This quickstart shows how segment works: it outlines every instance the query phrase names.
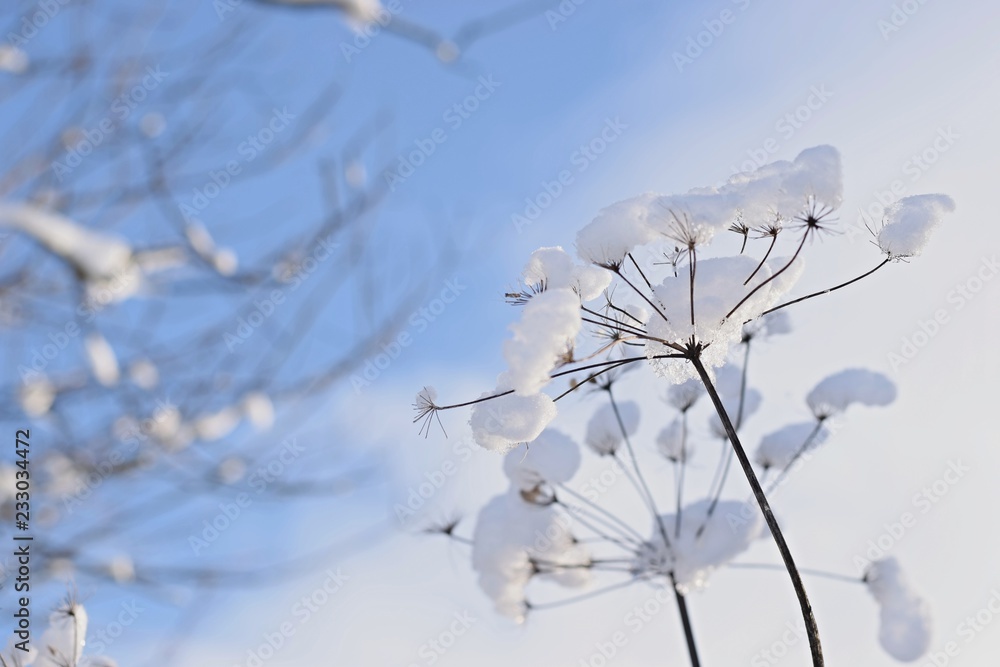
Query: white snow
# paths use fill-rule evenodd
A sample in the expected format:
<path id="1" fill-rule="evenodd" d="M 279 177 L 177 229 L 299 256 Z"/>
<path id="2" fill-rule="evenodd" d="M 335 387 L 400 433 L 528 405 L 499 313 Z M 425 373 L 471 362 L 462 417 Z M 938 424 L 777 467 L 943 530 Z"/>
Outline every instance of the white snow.
<path id="1" fill-rule="evenodd" d="M 940 223 L 945 214 L 954 211 L 955 205 L 950 197 L 939 194 L 926 194 L 905 197 L 894 203 L 886 210 L 884 224 L 878 234 L 877 239 L 880 249 L 891 257 L 911 257 L 921 255 L 933 232 Z"/>
<path id="2" fill-rule="evenodd" d="M 211 255 L 211 263 L 213 267 L 220 275 L 228 277 L 234 275 L 238 269 L 238 258 L 234 250 L 227 248 L 220 248 Z"/>
<path id="3" fill-rule="evenodd" d="M 692 378 L 683 382 L 671 385 L 667 391 L 667 402 L 676 409 L 683 412 L 691 408 L 705 392 L 705 388 L 700 379 L 696 378 Z"/>
<path id="4" fill-rule="evenodd" d="M 824 378 L 807 396 L 807 403 L 816 417 L 827 417 L 843 412 L 850 404 L 857 403 L 869 406 L 885 406 L 890 404 L 896 399 L 896 389 L 894 384 L 883 374 L 863 369 L 848 369 Z"/>
<path id="5" fill-rule="evenodd" d="M 810 441 L 809 437 L 817 427 L 817 422 L 803 422 L 789 425 L 766 435 L 762 438 L 755 456 L 755 461 L 765 468 L 774 468 L 782 470 L 792 463 L 793 459 L 801 449 L 804 453 L 812 450 L 823 444 L 828 436 L 828 432 L 822 427 Z M 802 450 L 808 439 L 810 443 L 806 449 Z"/>
<path id="6" fill-rule="evenodd" d="M 652 204 L 659 196 L 653 193 L 647 193 L 636 197 L 618 202 L 601 210 L 596 218 L 576 234 L 576 246 L 579 257 L 587 262 L 600 265 L 611 265 L 621 263 L 627 254 L 639 246 L 645 245 L 657 239 L 658 235 L 650 222 L 650 217 L 659 214 L 652 208 Z"/>
<path id="7" fill-rule="evenodd" d="M 103 386 L 108 387 L 116 385 L 120 378 L 120 370 L 116 355 L 110 344 L 104 336 L 98 332 L 92 332 L 86 336 L 84 343 L 86 354 L 91 371 L 97 382 Z"/>
<path id="8" fill-rule="evenodd" d="M 33 238 L 48 250 L 70 264 L 90 287 L 96 289 L 106 288 L 115 300 L 121 300 L 136 293 L 142 285 L 142 274 L 135 262 L 131 246 L 123 239 L 91 230 L 60 214 L 24 204 L 0 204 L 0 228 L 12 227 Z"/>
<path id="9" fill-rule="evenodd" d="M 703 499 L 683 507 L 681 514 L 681 528 L 679 534 L 675 533 L 676 514 L 663 514 L 661 520 L 670 540 L 670 548 L 665 545 L 658 525 L 654 523 L 652 537 L 638 558 L 637 570 L 666 574 L 673 571 L 679 591 L 687 592 L 704 588 L 712 572 L 744 552 L 763 532 L 765 525 L 763 518 L 756 507 L 748 508 L 742 501 L 720 500 L 706 524 L 710 500 Z M 704 523 L 705 528 L 699 537 L 698 532 Z"/>
<path id="10" fill-rule="evenodd" d="M 896 659 L 905 662 L 912 662 L 921 658 L 930 648 L 932 628 L 929 606 L 912 588 L 904 576 L 897 560 L 893 557 L 873 562 L 865 576 L 866 586 L 880 606 L 880 619 L 879 640 L 884 649 Z"/>
<path id="11" fill-rule="evenodd" d="M 665 457 L 670 460 L 685 463 L 689 460 L 691 452 L 690 442 L 685 442 L 683 425 L 681 419 L 677 418 L 672 421 L 669 425 L 661 430 L 656 439 L 656 445 L 659 452 Z"/>
<path id="12" fill-rule="evenodd" d="M 13 74 L 22 74 L 27 71 L 30 64 L 29 56 L 22 50 L 10 44 L 0 44 L 0 71 L 4 71 Z"/>
<path id="13" fill-rule="evenodd" d="M 550 397 L 543 393 L 525 396 L 514 393 L 478 403 L 473 406 L 469 422 L 474 440 L 477 444 L 487 450 L 504 453 L 520 443 L 533 441 L 555 417 L 557 413 L 555 404 Z M 512 389 L 506 373 L 499 375 L 497 389 L 493 392 L 484 393 L 481 398 Z"/>
<path id="14" fill-rule="evenodd" d="M 731 347 L 742 340 L 743 323 L 758 317 L 792 287 L 799 274 L 795 264 L 773 281 L 769 280 L 773 274 L 770 262 L 761 267 L 747 285 L 743 283 L 757 268 L 759 261 L 744 255 L 698 260 L 694 287 L 694 327 L 691 326 L 691 306 L 690 277 L 685 270 L 677 276 L 669 276 L 659 285 L 654 287 L 654 292 L 666 318 L 654 314 L 648 322 L 647 331 L 653 337 L 683 345 L 692 337 L 708 346 L 702 354 L 702 360 L 708 368 L 721 366 L 726 360 Z M 665 360 L 652 362 L 657 373 L 676 383 L 697 376 L 692 365 Z M 647 358 L 674 352 L 662 343 L 651 341 L 646 344 Z M 726 316 L 741 303 L 731 316 Z"/>
<path id="15" fill-rule="evenodd" d="M 520 321 L 511 326 L 513 338 L 505 342 L 503 347 L 504 357 L 508 365 L 508 378 L 518 395 L 529 396 L 538 393 L 550 380 L 549 374 L 572 343 L 581 327 L 580 304 L 578 295 L 570 288 L 548 289 L 532 297 L 524 306 Z"/>
<path id="16" fill-rule="evenodd" d="M 759 391 L 747 385 L 742 401 L 742 415 L 740 411 L 742 375 L 742 368 L 734 364 L 729 364 L 718 369 L 714 383 L 718 393 L 733 425 L 738 427 L 746 422 L 761 406 L 763 398 Z M 718 413 L 713 410 L 709 418 L 709 427 L 712 434 L 719 438 L 726 438 L 727 434 Z"/>
<path id="17" fill-rule="evenodd" d="M 613 455 L 624 442 L 622 426 L 630 438 L 637 431 L 640 418 L 640 410 L 638 404 L 632 401 L 619 401 L 617 404 L 621 419 L 620 424 L 613 407 L 610 403 L 603 405 L 593 414 L 588 422 L 585 437 L 585 444 L 598 455 Z"/>
<path id="18" fill-rule="evenodd" d="M 49 618 L 49 625 L 38 641 L 39 653 L 37 660 L 33 663 L 34 667 L 73 667 L 79 664 L 83 653 L 88 622 L 87 614 L 83 606 L 76 603 L 70 603 L 64 608 L 53 612 Z"/>
<path id="19" fill-rule="evenodd" d="M 546 429 L 529 445 L 520 445 L 506 454 L 504 461 L 504 472 L 515 487 L 522 491 L 531 491 L 544 484 L 557 485 L 569 481 L 579 468 L 581 460 L 579 445 L 568 436 L 554 429 Z"/>
<path id="20" fill-rule="evenodd" d="M 540 248 L 533 252 L 522 274 L 522 280 L 527 286 L 544 285 L 546 289 L 571 288 L 579 295 L 581 301 L 588 302 L 600 296 L 610 283 L 612 276 L 611 272 L 595 266 L 576 264 L 571 256 L 558 246 Z"/>
<path id="21" fill-rule="evenodd" d="M 215 250 L 215 242 L 205 226 L 199 222 L 195 221 L 188 224 L 184 230 L 185 235 L 192 249 L 200 256 L 204 258 L 210 258 Z"/>
<path id="22" fill-rule="evenodd" d="M 230 434 L 238 425 L 242 416 L 241 410 L 234 406 L 228 406 L 215 412 L 202 415 L 196 418 L 193 423 L 194 432 L 200 440 L 207 442 L 215 441 L 223 438 Z"/>
<path id="23" fill-rule="evenodd" d="M 244 415 L 255 429 L 262 431 L 270 429 L 274 422 L 274 406 L 269 396 L 263 392 L 258 391 L 249 393 L 243 398 L 241 406 Z"/>
<path id="24" fill-rule="evenodd" d="M 130 380 L 138 387 L 148 390 L 154 388 L 159 382 L 159 372 L 156 366 L 148 359 L 142 358 L 136 360 L 129 365 L 128 372 Z"/>
<path id="25" fill-rule="evenodd" d="M 56 387 L 42 374 L 33 374 L 25 379 L 18 392 L 18 400 L 25 413 L 30 417 L 40 417 L 48 413 L 56 399 Z"/>
<path id="26" fill-rule="evenodd" d="M 601 211 L 595 220 L 577 234 L 577 250 L 583 260 L 598 264 L 616 264 L 638 246 L 675 236 L 679 223 L 697 246 L 708 243 L 717 232 L 727 228 L 739 214 L 751 227 L 781 219 L 790 219 L 807 214 L 812 204 L 836 209 L 842 202 L 842 182 L 839 153 L 830 146 L 819 146 L 802 151 L 793 161 L 779 161 L 765 165 L 752 172 L 737 174 L 722 186 L 695 188 L 686 193 L 666 196 L 647 193 L 615 204 Z"/>
<path id="27" fill-rule="evenodd" d="M 508 492 L 493 498 L 479 513 L 473 535 L 472 556 L 473 567 L 479 575 L 479 585 L 493 601 L 498 612 L 518 622 L 522 622 L 527 612 L 525 589 L 533 575 L 543 577 L 565 586 L 582 586 L 590 581 L 590 570 L 584 567 L 557 567 L 589 564 L 590 559 L 586 550 L 574 542 L 569 526 L 569 519 L 560 513 L 551 505 L 537 505 L 526 502 L 517 488 L 513 486 Z M 540 574 L 536 574 L 532 566 L 533 560 L 539 563 Z"/>

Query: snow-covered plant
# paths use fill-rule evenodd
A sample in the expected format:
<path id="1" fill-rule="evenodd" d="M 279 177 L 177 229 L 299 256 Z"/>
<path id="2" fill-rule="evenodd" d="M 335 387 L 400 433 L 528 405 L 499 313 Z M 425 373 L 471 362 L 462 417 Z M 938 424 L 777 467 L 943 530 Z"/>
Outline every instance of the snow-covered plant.
<path id="1" fill-rule="evenodd" d="M 88 615 L 83 605 L 70 599 L 50 614 L 47 627 L 38 640 L 22 640 L 15 636 L 10 639 L 6 648 L 0 655 L 0 667 L 115 667 L 116 663 L 105 657 L 92 657 L 84 655 L 88 622 Z"/>
<path id="2" fill-rule="evenodd" d="M 819 292 L 788 298 L 803 272 L 806 244 L 837 228 L 832 214 L 842 203 L 840 157 L 835 149 L 822 145 L 733 178 L 722 186 L 701 188 L 678 195 L 645 194 L 607 207 L 576 235 L 577 261 L 560 247 L 541 248 L 530 257 L 518 287 L 506 296 L 523 311 L 502 351 L 507 364 L 494 389 L 469 402 L 441 405 L 433 388 L 424 388 L 416 398 L 417 420 L 426 431 L 444 410 L 470 406 L 472 436 L 482 448 L 503 454 L 510 489 L 490 501 L 480 513 L 471 539 L 472 561 L 482 587 L 500 612 L 520 621 L 531 612 L 551 605 L 532 603 L 526 591 L 533 578 L 547 578 L 566 586 L 587 586 L 597 575 L 626 577 L 597 593 L 638 582 L 670 586 L 675 594 L 692 664 L 700 665 L 686 595 L 705 586 L 715 569 L 727 566 L 769 531 L 795 589 L 815 666 L 824 664 L 819 634 L 805 585 L 766 497 L 807 454 L 827 441 L 850 406 L 885 406 L 895 401 L 896 387 L 883 374 L 851 368 L 821 380 L 803 399 L 813 419 L 791 423 L 763 437 L 752 459 L 740 436 L 743 424 L 762 407 L 762 395 L 748 385 L 749 353 L 758 340 L 791 333 L 786 307 L 846 287 L 889 264 L 920 255 L 932 230 L 955 205 L 944 195 L 908 196 L 889 208 L 872 237 L 884 256 L 874 270 Z M 582 455 L 572 438 L 550 427 L 557 415 L 557 403 L 580 389 L 604 397 L 587 423 L 580 425 L 587 450 L 618 465 L 648 511 L 637 529 L 634 518 L 617 514 L 570 485 Z M 914 661 L 928 649 L 929 627 L 926 604 L 907 587 L 894 560 L 874 563 L 862 579 L 828 575 L 866 584 L 881 607 L 880 643 L 895 658 Z M 664 481 L 647 479 L 634 438 L 640 421 L 639 405 L 617 397 L 627 369 L 645 365 L 665 383 L 668 415 L 656 415 L 659 433 L 644 449 L 657 452 L 673 468 L 673 511 L 662 512 L 656 499 L 663 496 Z M 685 472 L 692 458 L 706 460 L 710 456 L 692 435 L 690 420 L 699 408 L 708 412 L 707 432 L 724 445 L 711 486 L 698 500 L 685 500 Z M 749 483 L 753 499 L 723 498 L 725 483 L 734 456 Z M 439 531 L 457 540 L 454 521 Z M 545 390 L 568 380 L 568 388 Z"/>

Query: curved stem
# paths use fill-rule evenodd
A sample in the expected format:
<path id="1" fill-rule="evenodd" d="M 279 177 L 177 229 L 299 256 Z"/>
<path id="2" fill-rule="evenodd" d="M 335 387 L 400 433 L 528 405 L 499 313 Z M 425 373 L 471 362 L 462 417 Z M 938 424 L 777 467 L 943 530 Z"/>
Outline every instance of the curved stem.
<path id="1" fill-rule="evenodd" d="M 696 369 L 720 417 L 733 448 L 777 546 L 796 593 L 809 641 L 813 667 L 823 667 L 824 663 L 818 629 L 811 605 L 799 572 L 776 519 L 733 425 L 718 393 L 698 353 L 691 354 L 690 360 Z"/>
<path id="2" fill-rule="evenodd" d="M 776 243 L 777 238 L 777 234 L 772 235 L 772 240 L 767 251 L 753 272 L 744 282 L 744 286 L 748 284 L 764 265 L 769 257 Z"/>
<path id="3" fill-rule="evenodd" d="M 892 258 L 886 258 L 884 261 L 869 271 L 853 279 L 831 288 L 813 293 L 782 304 L 765 311 L 760 315 L 762 316 L 794 304 L 819 296 L 824 295 L 848 286 L 863 279 L 874 273 L 892 261 Z"/>
<path id="4" fill-rule="evenodd" d="M 723 322 L 730 317 L 757 292 L 765 286 L 772 282 L 792 266 L 802 250 L 806 241 L 809 237 L 809 232 L 807 228 L 795 252 L 787 264 L 755 287 L 723 318 Z"/>

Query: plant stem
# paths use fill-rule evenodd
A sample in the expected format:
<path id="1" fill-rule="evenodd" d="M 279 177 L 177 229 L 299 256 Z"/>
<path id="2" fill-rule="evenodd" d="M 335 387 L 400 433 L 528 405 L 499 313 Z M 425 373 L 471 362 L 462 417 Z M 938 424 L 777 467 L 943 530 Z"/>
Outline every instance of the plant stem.
<path id="1" fill-rule="evenodd" d="M 892 261 L 892 257 L 888 257 L 874 268 L 863 274 L 853 279 L 838 285 L 834 287 L 819 291 L 776 306 L 763 312 L 761 316 L 771 313 L 786 307 L 815 297 L 824 295 L 848 286 L 865 278 L 871 275 Z"/>
<path id="2" fill-rule="evenodd" d="M 690 358 L 715 406 L 736 455 L 739 460 L 776 545 L 779 551 L 796 593 L 807 633 L 814 667 L 823 667 L 824 663 L 818 629 L 811 605 L 799 572 L 780 528 L 733 425 L 718 393 L 700 357 L 700 351 L 696 351 L 691 354 Z"/>
<path id="3" fill-rule="evenodd" d="M 700 667 L 700 662 L 698 654 L 692 626 L 688 610 L 685 597 L 676 587 L 676 583 L 671 576 L 671 585 L 674 591 L 685 635 L 686 642 L 691 662 L 693 667 Z"/>

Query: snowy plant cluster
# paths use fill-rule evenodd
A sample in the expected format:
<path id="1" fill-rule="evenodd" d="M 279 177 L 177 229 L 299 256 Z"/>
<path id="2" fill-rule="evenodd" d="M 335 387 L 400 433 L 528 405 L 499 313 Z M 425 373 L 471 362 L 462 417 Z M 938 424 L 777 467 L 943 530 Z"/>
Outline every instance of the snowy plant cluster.
<path id="1" fill-rule="evenodd" d="M 0 667 L 116 667 L 117 663 L 109 658 L 101 656 L 97 657 L 84 655 L 87 634 L 88 618 L 85 608 L 77 602 L 70 600 L 50 614 L 47 627 L 37 640 L 25 641 L 15 636 L 10 639 L 6 648 L 0 655 Z"/>
<path id="2" fill-rule="evenodd" d="M 918 195 L 901 199 L 870 227 L 873 245 L 882 253 L 871 271 L 811 294 L 795 295 L 810 242 L 838 231 L 834 213 L 842 203 L 840 157 L 832 147 L 821 146 L 735 177 L 719 187 L 699 188 L 680 195 L 644 194 L 606 208 L 576 235 L 576 257 L 559 247 L 542 248 L 531 254 L 518 285 L 506 298 L 521 311 L 502 350 L 507 367 L 492 390 L 471 401 L 443 404 L 430 386 L 418 393 L 415 405 L 422 432 L 441 422 L 440 412 L 472 406 L 469 422 L 473 438 L 483 449 L 502 454 L 510 488 L 482 508 L 470 539 L 457 536 L 455 522 L 437 530 L 470 546 L 480 586 L 502 613 L 520 622 L 535 611 L 574 600 L 537 603 L 529 593 L 533 578 L 587 590 L 573 596 L 587 597 L 642 582 L 674 589 L 693 665 L 699 665 L 685 597 L 705 587 L 716 569 L 732 566 L 759 539 L 773 539 L 793 584 L 809 638 L 814 666 L 823 664 L 818 628 L 801 576 L 766 498 L 811 452 L 830 440 L 852 406 L 883 407 L 895 401 L 897 389 L 887 376 L 855 367 L 823 378 L 802 398 L 811 420 L 793 422 L 764 435 L 749 454 L 740 437 L 745 425 L 763 406 L 763 395 L 749 384 L 751 351 L 760 342 L 793 332 L 786 307 L 845 288 L 885 267 L 921 255 L 934 229 L 955 206 L 945 195 Z M 873 563 L 863 578 L 820 572 L 867 586 L 877 605 L 881 647 L 900 661 L 915 661 L 929 649 L 930 625 L 926 603 L 909 587 L 893 559 Z M 573 479 L 584 453 L 617 466 L 648 513 L 640 517 L 618 515 L 597 497 L 574 488 Z M 619 386 L 645 365 L 663 382 L 665 409 L 652 416 L 659 430 L 654 442 L 635 441 L 641 416 L 638 403 L 617 398 Z M 582 446 L 553 426 L 560 402 L 579 392 L 600 397 L 588 422 L 566 428 L 584 434 Z M 691 459 L 716 467 L 710 487 L 696 492 L 684 486 Z M 726 481 L 736 462 L 752 491 L 745 497 L 726 497 Z M 673 472 L 673 480 L 648 477 L 649 456 L 659 456 Z M 705 412 L 703 430 L 691 425 L 698 412 Z M 599 579 L 618 580 L 594 589 Z M 658 506 L 670 496 L 672 508 Z"/>

